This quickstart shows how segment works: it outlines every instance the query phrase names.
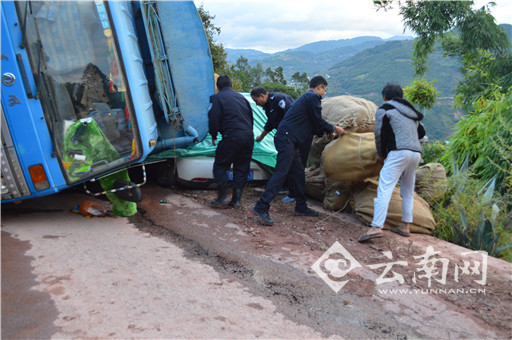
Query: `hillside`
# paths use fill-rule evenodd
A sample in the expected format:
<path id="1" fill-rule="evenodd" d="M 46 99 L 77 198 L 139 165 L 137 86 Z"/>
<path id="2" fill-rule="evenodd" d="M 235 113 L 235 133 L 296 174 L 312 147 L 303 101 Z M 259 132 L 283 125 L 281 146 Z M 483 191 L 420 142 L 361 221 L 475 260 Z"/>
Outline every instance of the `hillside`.
<path id="1" fill-rule="evenodd" d="M 309 75 L 319 74 L 330 68 L 336 63 L 346 59 L 366 49 L 379 45 L 384 44 L 389 40 L 408 39 L 413 39 L 410 37 L 394 37 L 387 40 L 378 37 L 370 36 L 356 37 L 357 38 L 315 42 L 292 49 L 270 54 L 251 49 L 226 49 L 228 63 L 234 63 L 241 55 L 248 59 L 249 64 L 254 67 L 259 62 L 265 70 L 269 67 L 273 69 L 278 66 L 283 67 L 284 74 L 286 78 L 290 79 L 292 74 L 298 71 L 305 72 Z"/>
<path id="2" fill-rule="evenodd" d="M 329 96 L 347 94 L 362 97 L 372 101 L 378 105 L 382 103 L 380 91 L 387 82 L 392 82 L 400 84 L 404 87 L 411 83 L 414 78 L 414 71 L 411 63 L 412 41 L 392 41 L 385 44 L 371 48 L 336 64 L 327 71 L 329 78 Z M 429 56 L 429 70 L 425 76 L 428 81 L 436 79 L 435 87 L 440 92 L 438 101 L 432 110 L 424 110 L 425 116 L 424 122 L 429 137 L 440 140 L 446 139 L 452 132 L 453 125 L 460 119 L 462 113 L 453 109 L 453 101 L 454 89 L 462 78 L 457 61 L 452 58 L 442 58 L 442 52 L 438 51 Z"/>

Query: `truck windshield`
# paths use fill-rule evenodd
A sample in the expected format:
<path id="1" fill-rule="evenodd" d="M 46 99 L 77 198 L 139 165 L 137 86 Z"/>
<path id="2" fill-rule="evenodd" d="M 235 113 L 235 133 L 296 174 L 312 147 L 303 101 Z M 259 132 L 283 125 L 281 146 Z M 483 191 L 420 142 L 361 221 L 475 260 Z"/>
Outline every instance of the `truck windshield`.
<path id="1" fill-rule="evenodd" d="M 19 20 L 22 25 L 24 39 L 36 83 L 38 93 L 54 146 L 53 155 L 59 159 L 64 173 L 69 183 L 96 176 L 122 165 L 139 156 L 134 139 L 136 131 L 132 117 L 129 93 L 119 58 L 117 44 L 104 2 L 98 1 L 34 1 L 32 2 L 16 2 Z"/>

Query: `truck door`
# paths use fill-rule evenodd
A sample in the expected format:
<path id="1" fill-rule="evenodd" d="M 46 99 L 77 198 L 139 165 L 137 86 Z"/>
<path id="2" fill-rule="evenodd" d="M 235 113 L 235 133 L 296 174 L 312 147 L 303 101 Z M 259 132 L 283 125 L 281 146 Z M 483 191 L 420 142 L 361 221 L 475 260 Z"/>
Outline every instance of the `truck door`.
<path id="1" fill-rule="evenodd" d="M 29 1 L 15 2 L 19 20 L 22 25 L 23 37 L 36 85 L 36 95 L 40 100 L 44 115 L 54 146 L 53 155 L 59 159 L 62 170 L 69 185 L 98 175 L 126 165 L 142 157 L 141 142 L 131 94 L 121 53 L 108 5 L 100 1 Z"/>

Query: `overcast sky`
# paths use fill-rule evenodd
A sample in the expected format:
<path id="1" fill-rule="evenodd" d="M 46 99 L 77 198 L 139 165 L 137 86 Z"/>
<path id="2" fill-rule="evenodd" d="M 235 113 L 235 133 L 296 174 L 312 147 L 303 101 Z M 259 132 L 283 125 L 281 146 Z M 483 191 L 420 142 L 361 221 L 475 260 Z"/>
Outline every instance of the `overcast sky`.
<path id="1" fill-rule="evenodd" d="M 227 48 L 245 48 L 256 49 L 268 53 L 272 53 L 298 47 L 308 43 L 325 40 L 347 39 L 360 36 L 377 36 L 385 39 L 397 35 L 411 35 L 413 33 L 403 30 L 403 24 L 397 10 L 376 11 L 372 0 L 266 0 L 254 1 L 240 0 L 236 1 L 228 0 L 221 1 L 215 0 L 194 0 L 197 7 L 203 5 L 210 15 L 215 15 L 214 24 L 221 28 L 221 33 L 216 39 Z M 512 0 L 495 0 L 496 5 L 492 12 L 498 23 L 512 23 Z M 476 0 L 475 3 L 480 7 L 489 1 Z"/>

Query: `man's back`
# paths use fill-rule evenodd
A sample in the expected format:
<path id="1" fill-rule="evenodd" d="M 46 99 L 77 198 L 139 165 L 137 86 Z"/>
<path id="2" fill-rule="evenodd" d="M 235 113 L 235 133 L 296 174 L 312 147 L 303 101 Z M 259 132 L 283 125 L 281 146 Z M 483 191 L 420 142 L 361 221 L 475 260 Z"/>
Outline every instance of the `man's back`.
<path id="1" fill-rule="evenodd" d="M 269 92 L 268 97 L 267 103 L 264 107 L 265 112 L 268 118 L 267 122 L 264 128 L 267 131 L 272 131 L 273 129 L 277 129 L 280 123 L 284 117 L 285 113 L 292 104 L 293 100 L 289 95 L 282 93 L 277 92 L 275 93 Z"/>
<path id="2" fill-rule="evenodd" d="M 225 87 L 218 93 L 210 97 L 211 108 L 209 112 L 209 120 L 210 134 L 215 137 L 218 131 L 224 136 L 228 135 L 251 134 L 252 136 L 253 126 L 253 119 L 252 110 L 249 103 L 244 96 L 229 87 Z"/>
<path id="3" fill-rule="evenodd" d="M 301 141 L 309 139 L 313 134 L 322 135 L 324 131 L 333 131 L 333 126 L 324 121 L 321 115 L 321 96 L 310 90 L 309 90 L 296 100 L 289 109 L 280 124 L 278 129 L 278 133 L 288 133 L 294 142 L 298 143 Z"/>

